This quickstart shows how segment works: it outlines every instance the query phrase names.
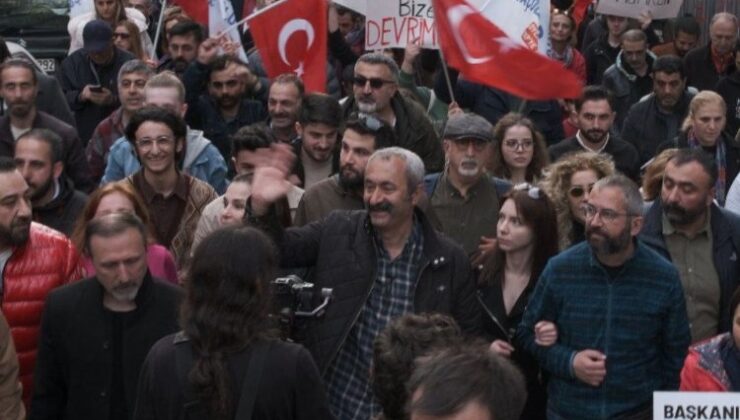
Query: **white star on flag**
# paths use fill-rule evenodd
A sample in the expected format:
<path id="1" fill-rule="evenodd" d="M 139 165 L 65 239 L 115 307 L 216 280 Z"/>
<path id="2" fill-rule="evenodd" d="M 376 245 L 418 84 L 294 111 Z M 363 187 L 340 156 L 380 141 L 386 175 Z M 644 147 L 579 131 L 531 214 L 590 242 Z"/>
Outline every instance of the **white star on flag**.
<path id="1" fill-rule="evenodd" d="M 299 64 L 299 65 L 294 71 L 296 75 L 300 78 L 305 74 L 304 66 L 304 62 L 302 60 Z"/>

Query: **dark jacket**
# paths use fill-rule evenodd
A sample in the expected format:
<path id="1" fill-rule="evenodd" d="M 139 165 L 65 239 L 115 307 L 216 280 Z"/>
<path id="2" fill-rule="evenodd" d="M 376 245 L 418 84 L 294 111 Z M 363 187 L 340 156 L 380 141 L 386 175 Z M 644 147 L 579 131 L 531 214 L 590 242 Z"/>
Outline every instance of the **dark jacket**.
<path id="1" fill-rule="evenodd" d="M 301 183 L 299 186 L 305 189 L 305 170 L 302 159 L 302 143 L 303 139 L 300 137 L 296 137 L 291 143 L 294 153 L 296 157 L 292 172 L 292 174 L 297 176 Z M 332 163 L 331 173 L 330 176 L 338 173 L 339 169 L 340 140 L 335 144 L 335 149 L 331 157 Z"/>
<path id="2" fill-rule="evenodd" d="M 740 254 L 740 215 L 724 210 L 713 203 L 710 207 L 710 224 L 712 239 L 712 253 L 714 265 L 720 282 L 720 306 L 719 333 L 730 331 L 731 324 L 730 299 L 733 293 L 740 284 L 740 263 L 738 258 Z M 662 217 L 663 213 L 661 201 L 657 199 L 644 216 L 644 224 L 639 236 L 643 242 L 671 261 L 671 257 L 662 234 Z"/>
<path id="3" fill-rule="evenodd" d="M 37 111 L 36 116 L 33 121 L 32 128 L 45 128 L 51 130 L 61 137 L 63 144 L 63 152 L 64 172 L 74 183 L 76 189 L 86 192 L 90 192 L 95 186 L 91 179 L 89 167 L 80 138 L 75 128 L 52 116 L 41 111 Z M 14 157 L 14 152 L 15 144 L 10 126 L 10 116 L 0 117 L 0 156 Z"/>
<path id="4" fill-rule="evenodd" d="M 218 106 L 213 98 L 206 93 L 202 93 L 209 76 L 209 67 L 196 61 L 189 65 L 182 78 L 186 91 L 186 100 L 188 104 L 186 119 L 190 128 L 202 130 L 205 137 L 213 143 L 227 162 L 231 159 L 231 143 L 230 136 L 236 132 L 241 127 L 263 121 L 267 118 L 267 114 L 261 103 L 254 100 L 242 99 L 236 117 L 228 122 L 224 119 Z"/>
<path id="5" fill-rule="evenodd" d="M 615 126 L 621 130 L 625 118 L 630 107 L 652 91 L 653 87 L 651 75 L 652 65 L 655 59 L 654 54 L 648 50 L 646 53 L 646 57 L 648 68 L 646 75 L 643 77 L 638 76 L 630 66 L 622 59 L 623 53 L 620 51 L 614 64 L 607 69 L 603 76 L 602 82 L 605 88 L 612 92 L 615 105 L 613 111 L 616 112 Z"/>
<path id="6" fill-rule="evenodd" d="M 670 116 L 659 109 L 655 94 L 650 94 L 632 106 L 629 110 L 622 127 L 621 138 L 634 146 L 638 152 L 641 166 L 655 156 L 659 145 L 664 142 L 673 140 L 680 131 L 681 126 L 688 113 L 688 106 L 695 93 L 686 89 Z"/>
<path id="7" fill-rule="evenodd" d="M 605 33 L 587 47 L 583 55 L 586 60 L 587 66 L 587 81 L 588 85 L 598 85 L 602 83 L 603 76 L 607 69 L 616 62 L 616 59 L 620 51 L 620 46 L 612 47 L 608 42 L 608 33 Z"/>
<path id="8" fill-rule="evenodd" d="M 698 91 L 705 90 L 714 90 L 720 80 L 734 71 L 734 65 L 729 66 L 724 74 L 718 74 L 711 55 L 711 44 L 691 50 L 683 58 L 687 81 L 687 86 L 695 87 Z"/>
<path id="9" fill-rule="evenodd" d="M 740 170 L 740 145 L 734 139 L 723 132 L 720 137 L 720 141 L 724 142 L 726 149 L 726 194 Z M 665 142 L 658 147 L 656 154 L 668 148 L 689 148 L 687 132 L 683 131 L 671 141 Z"/>
<path id="10" fill-rule="evenodd" d="M 333 419 L 328 407 L 323 385 L 317 368 L 308 351 L 300 345 L 272 340 L 263 368 L 252 414 L 252 419 L 289 420 L 329 420 Z M 176 347 L 187 346 L 186 351 L 192 354 L 192 346 L 188 341 L 180 342 L 181 334 L 165 336 L 154 345 L 142 368 L 138 392 L 135 420 L 176 420 L 194 418 L 185 416 L 184 404 L 188 401 L 185 397 L 184 384 L 178 379 L 177 358 L 176 351 L 182 350 Z M 226 355 L 227 371 L 233 385 L 231 390 L 233 407 L 239 399 L 249 361 L 252 356 L 252 349 L 248 348 L 240 353 Z M 201 410 L 208 410 L 200 404 Z"/>
<path id="11" fill-rule="evenodd" d="M 58 76 L 69 106 L 75 115 L 77 129 L 83 145 L 87 144 L 95 128 L 101 121 L 112 113 L 120 104 L 118 99 L 117 84 L 118 72 L 124 63 L 135 58 L 131 53 L 115 48 L 113 58 L 110 63 L 103 66 L 99 66 L 92 63 L 84 49 L 77 50 L 66 58 L 62 63 L 61 70 Z M 114 96 L 114 101 L 107 106 L 99 106 L 91 102 L 80 100 L 80 94 L 86 85 L 99 85 L 110 90 Z"/>
<path id="12" fill-rule="evenodd" d="M 425 111 L 420 105 L 405 99 L 397 92 L 391 100 L 391 106 L 396 118 L 394 130 L 398 144 L 395 145 L 413 151 L 423 160 L 427 173 L 441 171 L 444 165 L 444 154 L 441 142 L 434 128 Z M 351 94 L 343 105 L 345 121 L 353 112 L 357 112 L 356 102 L 354 98 Z"/>
<path id="13" fill-rule="evenodd" d="M 43 206 L 33 208 L 33 220 L 63 233 L 69 237 L 74 229 L 77 218 L 84 208 L 88 200 L 88 196 L 80 191 L 75 189 L 71 181 L 62 175 L 58 181 L 60 190 L 56 198 Z"/>
<path id="14" fill-rule="evenodd" d="M 113 363 L 111 323 L 102 303 L 104 291 L 98 280 L 94 277 L 55 290 L 49 294 L 43 316 L 35 376 L 34 392 L 29 419 L 107 419 L 110 413 Z M 125 405 L 130 416 L 134 411 L 137 384 L 141 367 L 152 345 L 166 335 L 178 330 L 177 316 L 181 293 L 179 289 L 163 281 L 156 281 L 147 273 L 136 298 L 137 308 L 125 327 L 122 343 L 122 370 L 125 393 Z"/>
<path id="15" fill-rule="evenodd" d="M 565 137 L 562 125 L 562 112 L 557 101 L 526 101 L 501 90 L 462 79 L 457 78 L 458 72 L 451 69 L 450 74 L 454 88 L 455 101 L 462 107 L 487 119 L 490 123 L 495 125 L 503 116 L 510 112 L 518 112 L 532 120 L 545 138 L 547 144 L 554 144 Z M 449 90 L 443 77 L 439 76 L 435 81 L 435 88 L 434 92 L 441 101 L 450 102 Z"/>
<path id="16" fill-rule="evenodd" d="M 40 71 L 36 72 L 38 90 L 35 102 L 38 111 L 42 111 L 72 126 L 76 126 L 75 118 L 67 103 L 63 92 L 58 81 L 55 77 L 47 75 Z M 4 100 L 0 97 L 0 115 L 5 115 Z"/>
<path id="17" fill-rule="evenodd" d="M 630 144 L 612 134 L 606 146 L 602 153 L 608 154 L 613 158 L 616 169 L 635 181 L 639 180 L 639 163 L 637 150 Z M 575 152 L 586 151 L 581 146 L 575 136 L 563 140 L 555 145 L 548 147 L 548 151 L 552 162 L 556 161 L 567 154 Z"/>
<path id="18" fill-rule="evenodd" d="M 354 325 L 368 298 L 375 281 L 376 261 L 372 229 L 367 212 L 363 210 L 350 211 L 334 211 L 325 218 L 302 227 L 282 230 L 274 219 L 247 216 L 249 225 L 257 226 L 269 232 L 276 241 L 280 250 L 281 265 L 285 267 L 313 267 L 312 281 L 320 288 L 333 288 L 334 295 L 323 318 L 306 326 L 306 330 L 301 333 L 320 370 L 324 372 L 336 356 Z M 424 245 L 414 298 L 415 313 L 434 312 L 450 314 L 465 332 L 477 332 L 480 325 L 480 314 L 475 301 L 475 286 L 467 256 L 461 248 L 433 229 L 422 212 L 417 209 L 416 216 L 422 226 Z"/>
<path id="19" fill-rule="evenodd" d="M 740 71 L 737 71 L 719 81 L 715 89 L 723 98 L 726 104 L 726 125 L 725 130 L 730 136 L 734 138 L 740 129 Z"/>

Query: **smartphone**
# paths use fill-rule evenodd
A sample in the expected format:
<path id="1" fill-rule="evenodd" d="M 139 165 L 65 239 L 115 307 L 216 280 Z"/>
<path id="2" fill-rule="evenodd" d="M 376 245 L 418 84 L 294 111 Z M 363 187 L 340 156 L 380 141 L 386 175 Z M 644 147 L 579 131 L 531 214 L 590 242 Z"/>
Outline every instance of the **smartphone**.
<path id="1" fill-rule="evenodd" d="M 94 85 L 90 87 L 90 91 L 93 92 L 98 93 L 102 93 L 103 91 L 103 90 L 102 86 L 98 85 Z"/>

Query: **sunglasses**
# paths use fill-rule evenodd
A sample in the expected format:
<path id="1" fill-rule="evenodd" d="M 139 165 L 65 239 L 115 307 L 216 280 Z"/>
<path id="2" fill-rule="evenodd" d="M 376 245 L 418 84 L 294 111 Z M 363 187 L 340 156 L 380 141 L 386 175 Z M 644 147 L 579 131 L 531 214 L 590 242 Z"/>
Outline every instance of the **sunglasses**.
<path id="1" fill-rule="evenodd" d="M 125 40 L 130 38 L 130 34 L 126 33 L 114 33 L 113 36 L 115 38 L 120 38 Z"/>
<path id="2" fill-rule="evenodd" d="M 569 189 L 569 195 L 573 198 L 580 198 L 591 191 L 592 189 L 594 184 L 589 184 L 586 186 L 577 186 L 579 185 L 574 186 Z"/>
<path id="3" fill-rule="evenodd" d="M 355 75 L 353 78 L 353 85 L 360 87 L 365 87 L 369 81 L 371 89 L 379 89 L 385 84 L 394 84 L 395 81 L 380 79 L 382 78 L 367 78 L 363 76 Z"/>

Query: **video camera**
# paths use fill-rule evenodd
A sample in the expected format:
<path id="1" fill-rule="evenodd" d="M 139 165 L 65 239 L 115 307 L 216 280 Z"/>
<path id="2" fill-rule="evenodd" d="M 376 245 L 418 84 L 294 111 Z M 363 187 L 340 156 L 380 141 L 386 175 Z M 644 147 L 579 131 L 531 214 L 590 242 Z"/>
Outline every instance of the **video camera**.
<path id="1" fill-rule="evenodd" d="M 279 323 L 282 337 L 287 340 L 290 336 L 297 318 L 315 319 L 322 316 L 330 302 L 333 294 L 333 289 L 327 288 L 316 290 L 314 284 L 306 281 L 296 275 L 275 278 L 271 283 L 273 298 L 273 315 Z"/>

